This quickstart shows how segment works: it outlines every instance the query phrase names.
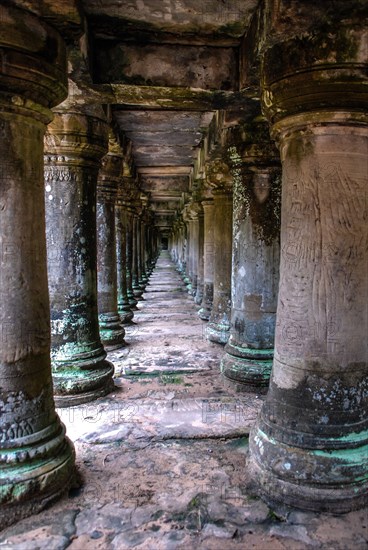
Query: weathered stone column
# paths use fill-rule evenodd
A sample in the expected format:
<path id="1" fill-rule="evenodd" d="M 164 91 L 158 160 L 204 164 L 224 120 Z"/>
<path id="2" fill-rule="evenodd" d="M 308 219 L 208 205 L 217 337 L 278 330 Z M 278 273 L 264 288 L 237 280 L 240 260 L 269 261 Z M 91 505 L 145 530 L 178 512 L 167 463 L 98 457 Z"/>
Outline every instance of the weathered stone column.
<path id="1" fill-rule="evenodd" d="M 190 218 L 188 212 L 188 205 L 186 205 L 183 211 L 183 218 L 186 230 L 186 234 L 185 257 L 185 261 L 184 282 L 186 285 L 189 293 L 191 290 L 191 277 L 192 273 L 191 260 L 191 243 Z"/>
<path id="2" fill-rule="evenodd" d="M 124 190 L 122 181 L 120 181 L 115 210 L 116 238 L 116 250 L 117 272 L 117 296 L 118 310 L 120 317 L 122 323 L 128 323 L 132 320 L 134 316 L 128 294 L 128 283 L 127 248 L 128 216 L 127 209 L 124 199 Z"/>
<path id="3" fill-rule="evenodd" d="M 140 255 L 141 246 L 140 245 L 140 223 L 139 216 L 136 211 L 133 215 L 132 225 L 133 229 L 132 234 L 133 249 L 132 262 L 132 283 L 133 293 L 134 297 L 141 301 L 142 298 L 143 290 L 142 285 L 140 281 L 141 274 Z"/>
<path id="4" fill-rule="evenodd" d="M 272 365 L 278 288 L 279 280 L 281 180 L 281 171 L 278 152 L 269 138 L 269 130 L 267 122 L 259 117 L 254 122 L 242 127 L 242 140 L 247 139 L 245 143 L 230 149 L 233 166 L 233 241 L 232 264 L 232 296 L 230 337 L 221 362 L 221 370 L 225 376 L 242 384 L 248 389 L 268 386 Z"/>
<path id="5" fill-rule="evenodd" d="M 187 284 L 188 292 L 191 296 L 196 288 L 195 265 L 195 255 L 194 251 L 195 247 L 195 235 L 196 225 L 195 221 L 192 217 L 192 215 L 189 211 L 188 216 L 188 241 L 187 264 L 187 275 L 189 280 L 189 284 Z"/>
<path id="6" fill-rule="evenodd" d="M 58 110 L 53 121 L 48 127 L 45 139 L 46 228 L 47 233 L 49 286 L 51 306 L 51 355 L 56 402 L 59 407 L 84 403 L 109 392 L 113 386 L 112 380 L 113 366 L 105 360 L 106 353 L 100 341 L 97 302 L 96 197 L 97 177 L 101 159 L 107 149 L 108 127 L 98 107 L 85 111 L 62 112 Z"/>
<path id="7" fill-rule="evenodd" d="M 231 263 L 232 241 L 232 192 L 228 189 L 223 188 L 213 189 L 214 203 L 214 293 L 212 310 L 206 330 L 206 336 L 208 340 L 222 344 L 226 344 L 229 339 L 231 307 Z"/>
<path id="8" fill-rule="evenodd" d="M 195 298 L 197 290 L 198 282 L 198 267 L 199 245 L 199 224 L 197 207 L 197 203 L 193 203 L 195 204 L 190 205 L 190 209 L 189 213 L 190 217 L 189 223 L 190 231 L 190 255 L 191 283 L 190 294 Z"/>
<path id="9" fill-rule="evenodd" d="M 97 189 L 97 249 L 98 295 L 99 327 L 102 344 L 109 350 L 117 349 L 125 345 L 124 337 L 126 332 L 122 326 L 118 310 L 117 289 L 117 265 L 115 219 L 115 206 L 119 184 L 121 179 L 123 160 L 122 156 L 109 152 L 102 160 L 102 167 L 99 173 Z M 111 144 L 112 149 L 117 145 Z"/>
<path id="10" fill-rule="evenodd" d="M 146 252 L 145 247 L 146 243 L 145 236 L 146 228 L 144 220 L 142 219 L 143 215 L 138 219 L 139 229 L 139 249 L 140 277 L 139 281 L 142 288 L 144 291 L 146 284 L 147 286 L 148 279 L 146 271 Z"/>
<path id="11" fill-rule="evenodd" d="M 130 306 L 132 310 L 137 309 L 136 307 L 138 302 L 134 296 L 133 283 L 133 222 L 134 212 L 131 207 L 127 207 L 126 212 L 126 269 L 127 291 L 128 299 Z"/>
<path id="12" fill-rule="evenodd" d="M 185 223 L 182 219 L 181 224 L 181 266 L 182 276 L 184 275 L 185 277 L 186 269 L 186 258 L 187 238 L 187 228 Z"/>
<path id="13" fill-rule="evenodd" d="M 196 304 L 200 305 L 202 303 L 204 288 L 204 214 L 203 209 L 200 202 L 198 203 L 199 209 L 197 214 L 198 226 L 198 238 L 197 261 L 197 287 L 195 296 L 194 300 Z"/>
<path id="14" fill-rule="evenodd" d="M 280 288 L 278 300 L 274 362 L 269 393 L 250 438 L 250 472 L 260 492 L 268 501 L 280 501 L 303 508 L 333 512 L 345 512 L 367 504 L 368 498 L 368 321 L 368 212 L 367 208 L 368 170 L 368 111 L 366 28 L 359 28 L 359 20 L 354 27 L 334 26 L 328 32 L 317 35 L 313 25 L 311 41 L 304 36 L 276 44 L 267 51 L 264 60 L 264 109 L 273 126 L 272 131 L 279 143 L 283 169 Z"/>
<path id="15" fill-rule="evenodd" d="M 23 517 L 39 511 L 67 491 L 74 473 L 74 448 L 65 435 L 65 429 L 55 412 L 50 361 L 50 323 L 47 278 L 43 170 L 43 140 L 46 124 L 53 118 L 49 108 L 65 98 L 67 91 L 65 46 L 57 32 L 27 12 L 0 5 L 1 36 L 0 45 L 3 62 L 0 66 L 0 376 L 0 461 L 1 467 L 0 490 L 0 530 Z"/>
<path id="16" fill-rule="evenodd" d="M 214 202 L 212 198 L 202 201 L 204 213 L 204 247 L 203 251 L 204 257 L 204 282 L 203 297 L 201 305 L 201 308 L 198 313 L 199 317 L 203 320 L 209 320 L 211 312 L 213 300 L 214 259 Z"/>

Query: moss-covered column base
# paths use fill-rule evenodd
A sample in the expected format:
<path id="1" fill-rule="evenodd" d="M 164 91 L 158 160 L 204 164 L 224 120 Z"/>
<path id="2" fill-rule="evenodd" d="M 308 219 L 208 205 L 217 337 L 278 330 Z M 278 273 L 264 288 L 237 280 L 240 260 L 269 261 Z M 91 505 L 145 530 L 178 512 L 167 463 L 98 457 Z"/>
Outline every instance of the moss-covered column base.
<path id="1" fill-rule="evenodd" d="M 113 365 L 105 360 L 106 352 L 101 342 L 99 331 L 97 300 L 96 196 L 97 178 L 101 159 L 107 150 L 108 127 L 101 113 L 95 109 L 90 112 L 57 112 L 53 121 L 48 127 L 45 139 L 45 189 L 49 287 L 51 303 L 51 352 L 55 397 L 58 407 L 77 405 L 107 394 L 112 390 Z"/>
<path id="2" fill-rule="evenodd" d="M 75 475 L 73 446 L 65 436 L 65 430 L 55 411 L 50 361 L 50 323 L 47 278 L 43 168 L 43 141 L 46 125 L 53 117 L 49 108 L 65 98 L 67 91 L 65 46 L 57 32 L 28 12 L 0 5 L 1 32 L 0 45 L 3 62 L 0 73 L 0 381 L 0 530 L 26 516 L 40 511 L 68 491 Z"/>
<path id="3" fill-rule="evenodd" d="M 280 502 L 306 509 L 336 513 L 347 512 L 368 504 L 368 316 L 367 309 L 368 283 L 368 220 L 367 200 L 368 178 L 368 148 L 366 28 L 358 21 L 351 27 L 338 24 L 318 36 L 313 26 L 313 39 L 298 38 L 272 46 L 264 58 L 264 106 L 280 148 L 283 171 L 280 283 L 277 312 L 274 361 L 269 392 L 250 437 L 249 472 L 259 493 L 270 502 Z M 339 52 L 337 60 L 331 52 Z"/>

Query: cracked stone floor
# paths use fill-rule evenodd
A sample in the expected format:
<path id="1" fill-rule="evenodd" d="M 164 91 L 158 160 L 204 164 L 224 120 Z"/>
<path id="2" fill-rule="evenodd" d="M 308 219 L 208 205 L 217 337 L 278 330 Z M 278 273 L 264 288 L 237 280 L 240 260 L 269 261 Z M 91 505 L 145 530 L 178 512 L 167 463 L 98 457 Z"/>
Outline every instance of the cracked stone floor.
<path id="1" fill-rule="evenodd" d="M 132 323 L 126 330 L 127 346 L 108 355 L 115 366 L 115 392 L 91 404 L 58 411 L 76 448 L 78 470 L 83 484 L 49 509 L 19 522 L 0 533 L 0 550 L 65 550 L 121 550 L 133 548 L 149 550 L 193 549 L 290 550 L 317 548 L 332 550 L 359 550 L 368 548 L 368 508 L 341 516 L 313 513 L 282 507 L 272 509 L 250 493 L 245 465 L 249 431 L 265 396 L 238 391 L 221 377 L 218 366 L 224 349 L 219 345 L 207 342 L 204 336 L 205 323 L 197 317 L 197 309 L 167 253 L 162 252 Z"/>

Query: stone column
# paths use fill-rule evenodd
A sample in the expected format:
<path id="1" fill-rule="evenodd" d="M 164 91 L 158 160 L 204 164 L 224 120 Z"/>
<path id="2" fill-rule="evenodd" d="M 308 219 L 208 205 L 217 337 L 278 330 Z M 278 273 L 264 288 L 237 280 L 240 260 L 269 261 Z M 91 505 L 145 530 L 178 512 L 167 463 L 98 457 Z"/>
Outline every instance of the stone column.
<path id="1" fill-rule="evenodd" d="M 126 211 L 126 269 L 127 291 L 128 299 L 130 306 L 132 310 L 137 309 L 136 307 L 138 302 L 134 295 L 133 284 L 133 217 L 134 217 L 132 208 L 127 206 Z"/>
<path id="2" fill-rule="evenodd" d="M 242 128 L 242 141 L 247 136 L 248 141 L 230 149 L 233 163 L 233 227 L 232 296 L 230 337 L 221 362 L 221 370 L 225 376 L 243 385 L 247 389 L 256 388 L 258 392 L 261 386 L 268 386 L 272 366 L 278 287 L 279 282 L 281 175 L 277 151 L 271 143 L 267 122 L 259 117 L 256 121 Z"/>
<path id="3" fill-rule="evenodd" d="M 197 212 L 190 211 L 191 218 L 189 222 L 190 226 L 190 251 L 191 281 L 191 286 L 190 293 L 194 298 L 197 292 L 198 276 L 198 259 L 199 237 L 199 224 Z"/>
<path id="4" fill-rule="evenodd" d="M 180 261 L 181 271 L 182 277 L 185 273 L 186 269 L 186 226 L 183 220 L 181 220 L 180 231 Z"/>
<path id="5" fill-rule="evenodd" d="M 188 207 L 186 206 L 183 211 L 183 218 L 185 226 L 186 239 L 185 254 L 185 261 L 184 282 L 186 285 L 189 293 L 191 290 L 191 257 L 190 253 L 191 247 L 191 241 L 190 222 L 189 224 L 190 219 L 188 213 Z"/>
<path id="6" fill-rule="evenodd" d="M 0 376 L 0 458 L 1 468 L 0 491 L 0 530 L 25 516 L 39 511 L 69 489 L 74 473 L 74 448 L 65 435 L 65 429 L 55 412 L 50 361 L 50 324 L 47 279 L 43 169 L 43 140 L 46 124 L 53 118 L 49 108 L 65 98 L 67 91 L 65 46 L 57 32 L 28 12 L 0 5 L 1 36 L 0 45 L 3 62 L 0 69 Z"/>
<path id="7" fill-rule="evenodd" d="M 200 202 L 199 204 L 199 210 L 197 214 L 198 226 L 198 238 L 197 261 L 197 287 L 195 296 L 194 300 L 196 304 L 200 305 L 202 303 L 204 288 L 204 214 L 203 209 Z"/>
<path id="8" fill-rule="evenodd" d="M 250 472 L 260 493 L 269 501 L 278 501 L 308 509 L 340 513 L 366 505 L 368 501 L 368 252 L 367 194 L 368 184 L 368 95 L 365 76 L 368 68 L 366 54 L 366 28 L 359 28 L 359 21 L 354 28 L 336 26 L 329 33 L 317 35 L 313 26 L 313 40 L 297 39 L 273 45 L 264 58 L 264 84 L 263 99 L 265 112 L 272 124 L 272 131 L 279 144 L 283 169 L 280 284 L 278 301 L 274 361 L 269 393 L 250 438 Z"/>
<path id="9" fill-rule="evenodd" d="M 187 272 L 186 270 L 188 282 L 187 285 L 188 293 L 192 295 L 193 287 L 193 254 L 194 242 L 193 244 L 194 238 L 194 223 L 192 219 L 188 216 L 187 225 Z"/>
<path id="10" fill-rule="evenodd" d="M 213 191 L 214 203 L 214 296 L 212 309 L 208 324 L 206 328 L 206 336 L 208 340 L 222 344 L 226 344 L 229 338 L 230 326 L 231 304 L 231 267 L 232 245 L 232 194 L 231 190 L 218 188 Z"/>
<path id="11" fill-rule="evenodd" d="M 115 206 L 118 188 L 121 177 L 123 162 L 123 157 L 110 152 L 102 160 L 102 167 L 99 173 L 97 189 L 97 249 L 98 295 L 99 327 L 102 344 L 109 350 L 117 349 L 125 345 L 124 337 L 126 332 L 122 326 L 118 310 L 117 289 L 117 266 L 115 220 Z"/>
<path id="12" fill-rule="evenodd" d="M 204 213 L 204 280 L 203 297 L 200 310 L 199 310 L 198 314 L 201 319 L 208 321 L 211 313 L 213 298 L 214 263 L 214 204 L 213 199 L 209 199 L 202 202 Z"/>
<path id="13" fill-rule="evenodd" d="M 116 239 L 117 280 L 117 296 L 118 310 L 120 317 L 122 323 L 128 323 L 132 320 L 134 315 L 128 294 L 128 277 L 127 256 L 127 243 L 128 221 L 128 217 L 126 205 L 124 201 L 124 191 L 121 181 L 119 186 L 115 211 Z"/>
<path id="14" fill-rule="evenodd" d="M 145 223 L 143 219 L 143 212 L 138 220 L 139 226 L 139 238 L 140 236 L 139 242 L 140 252 L 139 256 L 140 264 L 140 285 L 144 291 L 146 284 L 147 286 L 148 279 L 146 271 L 146 248 L 145 250 L 146 242 L 146 236 L 145 238 L 146 231 L 146 227 Z"/>
<path id="15" fill-rule="evenodd" d="M 49 286 L 51 306 L 51 357 L 57 406 L 68 406 L 86 402 L 108 393 L 112 388 L 113 365 L 105 361 L 106 353 L 100 341 L 97 302 L 96 198 L 97 177 L 101 159 L 107 149 L 108 127 L 101 112 L 96 107 L 87 111 L 56 112 L 54 120 L 48 127 L 45 140 L 46 230 L 47 234 Z"/>
<path id="16" fill-rule="evenodd" d="M 136 211 L 133 216 L 132 225 L 133 229 L 132 234 L 132 241 L 133 245 L 132 256 L 132 283 L 133 293 L 134 297 L 140 300 L 142 299 L 143 289 L 140 280 L 141 275 L 140 254 L 140 225 L 139 216 Z"/>

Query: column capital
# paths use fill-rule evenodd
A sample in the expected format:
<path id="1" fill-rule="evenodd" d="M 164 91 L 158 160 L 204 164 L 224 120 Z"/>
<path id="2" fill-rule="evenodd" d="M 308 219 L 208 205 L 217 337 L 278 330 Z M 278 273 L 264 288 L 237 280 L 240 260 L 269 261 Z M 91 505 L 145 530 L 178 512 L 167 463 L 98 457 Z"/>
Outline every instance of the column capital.
<path id="1" fill-rule="evenodd" d="M 230 167 L 228 163 L 225 158 L 225 152 L 223 157 L 218 157 L 211 160 L 207 162 L 206 167 L 206 180 L 208 185 L 212 188 L 212 192 L 219 191 L 226 192 L 231 194 L 233 180 Z"/>
<path id="2" fill-rule="evenodd" d="M 259 167 L 265 166 L 269 167 L 273 165 L 280 166 L 280 155 L 275 143 L 270 136 L 270 127 L 266 118 L 260 114 L 254 118 L 240 125 L 234 129 L 231 139 L 231 144 L 227 151 L 232 173 L 238 169 L 249 169 L 253 171 Z"/>
<path id="3" fill-rule="evenodd" d="M 203 209 L 210 208 L 208 207 L 213 207 L 214 202 L 213 199 L 208 197 L 201 201 L 201 202 Z"/>
<path id="4" fill-rule="evenodd" d="M 54 110 L 55 115 L 53 121 L 48 125 L 44 143 L 45 149 L 46 160 L 50 162 L 62 163 L 67 160 L 71 163 L 76 162 L 78 164 L 87 162 L 99 166 L 101 158 L 108 152 L 108 138 L 109 128 L 105 116 L 101 107 L 97 106 L 66 111 L 61 106 Z"/>
<path id="5" fill-rule="evenodd" d="M 318 123 L 318 112 L 323 113 L 327 108 L 331 111 L 363 111 L 367 109 L 368 95 L 366 72 L 367 66 L 367 30 L 364 21 L 337 24 L 332 28 L 309 31 L 299 36 L 276 43 L 264 51 L 262 63 L 262 101 L 263 111 L 272 124 L 287 117 L 307 112 L 314 115 L 315 123 Z"/>
<path id="6" fill-rule="evenodd" d="M 46 123 L 53 118 L 49 108 L 58 105 L 67 95 L 67 81 L 66 48 L 62 39 L 58 32 L 43 21 L 27 11 L 15 7 L 0 5 L 1 32 L 0 45 L 0 91 L 1 95 L 0 104 L 5 99 L 7 108 L 22 113 L 24 109 L 34 111 L 33 115 Z"/>
<path id="7" fill-rule="evenodd" d="M 105 199 L 116 201 L 115 200 L 117 196 L 119 185 L 122 177 L 123 163 L 123 157 L 119 155 L 109 152 L 102 159 L 97 182 L 97 190 L 98 196 L 105 197 Z"/>

